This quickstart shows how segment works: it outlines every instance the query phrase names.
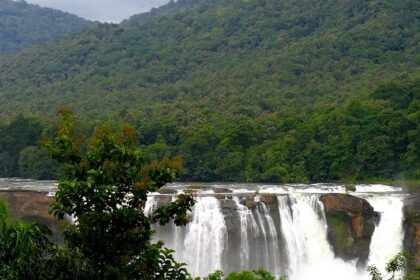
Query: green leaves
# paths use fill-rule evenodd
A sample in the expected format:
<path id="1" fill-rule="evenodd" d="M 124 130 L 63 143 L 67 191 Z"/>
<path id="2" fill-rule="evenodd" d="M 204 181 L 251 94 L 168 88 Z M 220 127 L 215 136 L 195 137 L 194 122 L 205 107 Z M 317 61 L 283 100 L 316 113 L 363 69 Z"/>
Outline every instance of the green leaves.
<path id="1" fill-rule="evenodd" d="M 385 271 L 389 274 L 385 277 L 390 277 L 388 278 L 384 278 L 377 267 L 373 266 L 369 266 L 367 269 L 372 279 L 373 280 L 383 280 L 387 279 L 392 280 L 399 280 L 403 279 L 406 280 L 410 280 L 411 276 L 407 274 L 404 278 L 396 278 L 396 273 L 399 272 L 403 273 L 407 266 L 407 262 L 408 254 L 405 252 L 400 252 L 390 260 L 387 264 L 385 268 Z"/>
<path id="2" fill-rule="evenodd" d="M 16 279 L 42 279 L 41 275 L 50 268 L 47 259 L 53 255 L 56 249 L 54 245 L 48 240 L 47 236 L 51 235 L 51 231 L 44 226 L 35 223 L 15 222 L 9 219 L 7 208 L 4 202 L 0 202 L 0 278 L 9 280 Z"/>
<path id="3" fill-rule="evenodd" d="M 127 126 L 104 126 L 96 130 L 88 145 L 84 146 L 74 134 L 75 126 L 71 113 L 64 111 L 58 127 L 56 137 L 46 142 L 57 158 L 66 164 L 65 175 L 59 184 L 55 202 L 51 205 L 51 211 L 61 220 L 67 215 L 77 217 L 77 222 L 66 229 L 64 236 L 67 251 L 78 252 L 85 257 L 89 270 L 83 272 L 94 278 L 107 279 L 187 279 L 188 274 L 183 265 L 176 263 L 172 256 L 172 251 L 165 249 L 161 243 L 151 244 L 152 233 L 151 224 L 157 222 L 164 225 L 173 219 L 177 225 L 184 225 L 188 222 L 187 213 L 195 203 L 191 195 L 185 194 L 169 205 L 158 208 L 150 218 L 143 212 L 148 193 L 156 191 L 177 177 L 181 169 L 181 159 L 166 159 L 146 165 L 143 152 L 136 146 L 135 132 Z"/>
<path id="4" fill-rule="evenodd" d="M 8 0 L 2 0 L 0 3 L 0 26 L 2 26 L 0 33 L 0 55 L 16 52 L 25 47 L 50 40 L 58 37 L 64 34 L 73 33 L 79 31 L 85 27 L 89 26 L 90 22 L 76 16 L 72 15 L 52 9 L 44 8 L 24 2 L 16 2 Z M 51 70 L 58 66 L 54 65 Z"/>
<path id="5" fill-rule="evenodd" d="M 387 263 L 386 268 L 385 268 L 387 272 L 392 274 L 392 279 L 396 278 L 395 277 L 395 273 L 400 271 L 404 271 L 407 265 L 407 253 L 405 252 L 401 252 L 399 253 Z"/>
<path id="6" fill-rule="evenodd" d="M 259 270 L 247 271 L 239 272 L 235 272 L 229 273 L 225 278 L 222 271 L 217 271 L 203 278 L 203 280 L 276 280 L 276 278 L 267 271 L 263 269 L 257 269 Z M 283 276 L 278 278 L 278 280 L 286 280 L 286 277 Z"/>

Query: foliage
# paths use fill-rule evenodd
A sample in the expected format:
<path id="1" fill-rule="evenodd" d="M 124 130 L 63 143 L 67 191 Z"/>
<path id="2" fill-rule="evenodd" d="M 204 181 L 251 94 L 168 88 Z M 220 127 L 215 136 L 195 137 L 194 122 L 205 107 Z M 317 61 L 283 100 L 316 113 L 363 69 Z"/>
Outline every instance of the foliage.
<path id="1" fill-rule="evenodd" d="M 331 104 L 318 105 L 316 110 L 306 112 L 304 116 L 282 117 L 269 117 L 251 121 L 221 120 L 216 124 L 204 123 L 187 129 L 180 124 L 163 121 L 152 121 L 148 124 L 136 123 L 135 126 L 140 135 L 138 140 L 147 155 L 148 162 L 179 154 L 185 159 L 185 168 L 181 179 L 188 181 L 223 181 L 278 182 L 361 181 L 376 181 L 398 179 L 420 179 L 420 145 L 419 141 L 420 125 L 418 116 L 420 100 L 420 80 L 414 80 L 405 84 L 389 83 L 379 87 L 364 98 L 348 100 L 341 105 Z M 41 147 L 34 148 L 36 138 L 43 129 L 39 121 L 19 116 L 9 124 L 0 128 L 0 150 L 1 164 L 0 176 L 21 176 L 46 179 L 56 177 L 61 168 L 49 160 Z M 78 131 L 91 134 L 90 127 L 78 127 Z M 405 95 L 401 102 L 395 101 L 394 95 Z M 43 130 L 53 130 L 47 127 Z"/>
<path id="2" fill-rule="evenodd" d="M 42 128 L 41 124 L 33 118 L 26 118 L 19 114 L 9 125 L 0 126 L 0 177 L 13 177 L 19 175 L 19 160 L 21 151 L 30 146 L 34 146 L 41 134 Z"/>
<path id="3" fill-rule="evenodd" d="M 14 222 L 10 220 L 5 203 L 0 202 L 0 278 L 8 280 L 17 279 L 33 279 L 33 275 L 38 275 L 43 273 L 47 266 L 41 260 L 45 260 L 47 256 L 51 255 L 53 251 L 53 246 L 48 240 L 46 236 L 50 233 L 48 229 L 40 225 L 34 223 L 18 222 Z"/>
<path id="4" fill-rule="evenodd" d="M 267 271 L 263 269 L 258 269 L 260 270 L 247 271 L 239 272 L 241 273 L 235 272 L 230 273 L 225 277 L 223 277 L 223 273 L 221 271 L 217 271 L 203 278 L 203 280 L 257 280 L 275 280 L 277 279 L 273 276 Z M 283 276 L 278 279 L 279 280 L 285 280 L 287 279 Z"/>
<path id="5" fill-rule="evenodd" d="M 392 280 L 397 280 L 397 278 L 396 273 L 400 272 L 404 272 L 407 266 L 407 260 L 408 256 L 406 252 L 400 252 L 390 260 L 387 264 L 385 268 L 385 271 L 389 274 L 385 277 L 390 277 L 388 278 L 384 278 L 378 268 L 374 266 L 369 266 L 367 269 L 372 279 L 373 280 L 381 280 L 385 279 Z M 401 280 L 414 280 L 418 279 L 415 275 L 408 273 L 402 278 L 399 279 Z"/>
<path id="6" fill-rule="evenodd" d="M 412 271 L 407 273 L 404 279 L 405 280 L 420 280 L 420 266 L 417 267 L 417 268 Z"/>
<path id="7" fill-rule="evenodd" d="M 24 1 L 0 0 L 0 55 L 19 51 L 25 47 L 36 44 L 44 43 L 63 35 L 80 31 L 90 25 L 90 22 L 76 16 L 56 10 L 47 8 L 42 8 L 36 5 L 29 4 Z"/>
<path id="8" fill-rule="evenodd" d="M 52 205 L 51 211 L 61 220 L 67 215 L 76 216 L 78 222 L 67 228 L 64 237 L 67 248 L 80 251 L 87 259 L 93 269 L 92 279 L 187 279 L 188 274 L 183 265 L 175 262 L 169 250 L 164 249 L 162 243 L 151 244 L 152 223 L 166 224 L 172 218 L 177 225 L 185 225 L 188 221 L 186 213 L 192 206 L 194 201 L 190 195 L 182 195 L 173 203 L 156 209 L 150 216 L 146 216 L 144 209 L 148 193 L 153 192 L 175 179 L 180 170 L 181 164 L 178 159 L 168 159 L 146 165 L 143 152 L 137 148 L 135 133 L 132 128 L 105 126 L 96 130 L 85 151 L 79 137 L 74 135 L 74 119 L 71 112 L 61 109 L 61 118 L 57 128 L 57 136 L 44 142 L 52 152 L 53 157 L 65 164 L 65 173 L 60 181 L 55 201 Z"/>
<path id="9" fill-rule="evenodd" d="M 51 160 L 50 153 L 45 148 L 38 146 L 28 146 L 20 152 L 19 163 L 19 177 L 43 180 L 54 178 L 60 175 L 60 170 L 61 166 Z"/>
<path id="10" fill-rule="evenodd" d="M 133 18 L 122 25 L 102 25 L 37 48 L 32 48 L 0 60 L 0 114 L 6 124 L 14 120 L 17 109 L 27 116 L 36 115 L 47 129 L 57 107 L 63 104 L 75 108 L 79 116 L 92 127 L 102 120 L 124 121 L 133 125 L 139 134 L 139 142 L 152 161 L 166 156 L 181 155 L 185 160 L 185 171 L 180 179 L 192 181 L 258 181 L 271 182 L 348 181 L 405 178 L 420 178 L 419 153 L 420 144 L 419 107 L 419 2 L 414 0 L 402 1 L 296 1 L 251 0 L 247 1 L 217 0 L 174 1 L 148 14 Z M 0 162 L 8 162 L 8 154 L 2 154 Z M 85 133 L 91 135 L 91 128 L 87 127 Z"/>

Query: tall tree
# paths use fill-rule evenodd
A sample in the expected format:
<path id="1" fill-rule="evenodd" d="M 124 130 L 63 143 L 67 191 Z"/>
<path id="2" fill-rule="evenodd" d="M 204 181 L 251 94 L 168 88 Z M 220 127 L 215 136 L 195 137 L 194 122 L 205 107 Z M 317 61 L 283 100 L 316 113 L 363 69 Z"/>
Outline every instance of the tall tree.
<path id="1" fill-rule="evenodd" d="M 77 222 L 65 231 L 64 236 L 67 247 L 80 250 L 89 261 L 94 271 L 92 279 L 185 279 L 189 276 L 183 265 L 175 262 L 170 251 L 164 248 L 162 243 L 151 243 L 152 232 L 151 223 L 167 224 L 172 218 L 177 225 L 184 225 L 188 222 L 187 212 L 194 205 L 193 197 L 187 194 L 180 195 L 175 202 L 158 208 L 149 215 L 144 212 L 148 193 L 156 191 L 176 178 L 181 168 L 180 159 L 166 160 L 146 165 L 144 153 L 138 148 L 134 130 L 127 126 L 117 127 L 105 126 L 96 130 L 85 150 L 83 146 L 82 138 L 75 136 L 75 124 L 73 115 L 70 111 L 62 109 L 60 113 L 61 118 L 57 128 L 57 135 L 45 143 L 51 149 L 54 158 L 65 164 L 65 174 L 60 181 L 56 195 L 56 200 L 52 206 L 52 212 L 61 220 L 67 215 L 77 217 Z"/>

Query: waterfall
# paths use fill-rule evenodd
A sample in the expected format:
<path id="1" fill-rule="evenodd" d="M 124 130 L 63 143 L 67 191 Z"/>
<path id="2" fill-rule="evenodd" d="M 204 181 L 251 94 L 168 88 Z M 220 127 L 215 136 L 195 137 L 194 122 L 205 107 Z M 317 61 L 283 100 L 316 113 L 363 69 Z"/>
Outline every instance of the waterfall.
<path id="1" fill-rule="evenodd" d="M 271 216 L 268 210 L 266 205 L 262 202 L 259 204 L 259 208 L 261 208 L 267 224 L 268 228 L 268 240 L 270 243 L 269 249 L 267 251 L 268 256 L 269 260 L 269 266 L 268 266 L 272 272 L 276 275 L 280 275 L 280 252 L 278 243 L 279 243 L 277 231 L 272 217 Z"/>
<path id="2" fill-rule="evenodd" d="M 189 271 L 194 275 L 200 275 L 202 276 L 223 268 L 223 259 L 224 251 L 227 246 L 227 230 L 221 209 L 219 200 L 214 197 L 199 197 L 193 211 L 193 220 L 188 226 L 184 244 L 185 249 L 182 260 L 188 264 Z"/>
<path id="3" fill-rule="evenodd" d="M 327 226 L 323 206 L 319 199 L 319 195 L 303 193 L 291 193 L 287 196 L 278 196 L 279 209 L 282 231 L 288 259 L 288 267 L 287 274 L 290 280 L 306 280 L 313 279 L 334 280 L 338 279 L 343 280 L 368 280 L 369 278 L 366 272 L 359 272 L 354 263 L 348 262 L 335 258 L 333 251 L 327 240 Z"/>
<path id="4" fill-rule="evenodd" d="M 149 215 L 153 213 L 157 206 L 157 201 L 155 197 L 153 196 L 148 196 L 147 200 L 144 207 L 144 211 L 145 215 Z"/>
<path id="5" fill-rule="evenodd" d="M 251 211 L 245 206 L 240 203 L 238 197 L 234 197 L 233 200 L 235 201 L 240 221 L 240 229 L 241 243 L 240 252 L 241 266 L 245 269 L 250 269 L 250 246 L 248 231 L 251 231 L 253 236 L 258 236 L 259 230 Z"/>
<path id="6" fill-rule="evenodd" d="M 282 233 L 288 258 L 288 275 L 293 275 L 300 270 L 303 265 L 308 266 L 324 262 L 333 260 L 334 254 L 327 240 L 327 227 L 324 216 L 322 211 L 323 207 L 319 200 L 317 195 L 309 194 L 300 194 L 296 193 L 288 196 L 278 196 Z"/>
<path id="7" fill-rule="evenodd" d="M 264 268 L 277 276 L 284 275 L 290 280 L 307 280 L 312 279 L 335 280 L 370 280 L 365 268 L 357 269 L 356 264 L 357 260 L 347 262 L 335 257 L 327 237 L 327 224 L 323 205 L 320 200 L 320 193 L 334 193 L 334 186 L 315 186 L 320 192 L 314 193 L 315 187 L 295 186 L 279 187 L 279 191 L 274 196 L 274 201 L 270 198 L 269 203 L 261 196 L 274 194 L 277 188 L 271 186 L 259 195 L 247 189 L 217 198 L 207 191 L 197 196 L 195 205 L 192 210 L 192 221 L 185 227 L 180 228 L 171 223 L 165 226 L 153 226 L 156 231 L 155 240 L 163 240 L 166 246 L 175 250 L 176 259 L 187 264 L 187 268 L 193 276 L 205 276 L 217 270 L 230 271 L 248 270 Z M 402 249 L 403 232 L 402 228 L 403 214 L 403 200 L 401 196 L 379 193 L 385 187 L 377 185 L 373 188 L 377 193 L 368 193 L 368 186 L 357 187 L 363 192 L 356 192 L 351 194 L 367 199 L 374 209 L 381 214 L 381 218 L 375 229 L 370 246 L 368 264 L 383 268 L 388 261 Z M 159 196 L 149 198 L 145 206 L 145 212 L 150 213 L 158 204 Z M 339 187 L 336 192 L 343 192 Z"/>
<path id="8" fill-rule="evenodd" d="M 370 246 L 370 251 L 368 265 L 373 265 L 380 269 L 384 276 L 384 269 L 388 261 L 403 249 L 403 199 L 399 196 L 379 195 L 381 196 L 370 196 L 366 198 L 370 204 L 374 207 L 375 211 L 380 212 L 381 216 L 380 221 L 374 232 Z"/>
<path id="9" fill-rule="evenodd" d="M 344 261 L 335 257 L 327 237 L 327 226 L 323 204 L 320 201 L 320 194 L 345 193 L 345 187 L 331 184 L 295 185 L 279 185 L 233 184 L 216 186 L 209 184 L 201 184 L 203 188 L 197 188 L 196 203 L 191 212 L 191 222 L 184 227 L 176 227 L 173 221 L 164 226 L 152 225 L 155 232 L 153 236 L 154 241 L 162 240 L 167 247 L 175 250 L 174 256 L 178 262 L 187 263 L 187 269 L 194 276 L 205 276 L 219 269 L 225 272 L 264 268 L 277 276 L 284 275 L 290 280 L 371 280 L 365 268 L 357 269 L 355 261 Z M 366 199 L 380 216 L 371 240 L 367 265 L 373 265 L 380 269 L 385 279 L 389 278 L 383 271 L 387 262 L 403 249 L 403 209 L 405 196 L 401 194 L 402 189 L 383 185 L 357 185 L 355 191 L 350 192 L 351 195 Z M 159 206 L 175 201 L 176 195 L 155 193 L 150 193 L 144 207 L 144 213 L 149 216 Z M 27 189 L 35 189 L 42 185 L 41 190 L 56 191 L 56 182 L 44 187 L 42 183 L 35 182 Z M 181 183 L 171 187 L 179 193 L 190 184 Z M 72 223 L 76 222 L 74 217 L 67 217 Z M 219 187 L 218 194 L 210 189 Z M 220 189 L 227 190 L 222 195 Z"/>
<path id="10" fill-rule="evenodd" d="M 263 240 L 264 246 L 261 251 L 263 252 L 262 257 L 262 267 L 270 268 L 269 262 L 270 260 L 269 249 L 269 244 L 268 237 L 265 224 L 263 218 L 263 216 L 261 215 L 259 207 L 257 207 L 257 211 L 255 211 L 260 232 L 262 240 Z"/>

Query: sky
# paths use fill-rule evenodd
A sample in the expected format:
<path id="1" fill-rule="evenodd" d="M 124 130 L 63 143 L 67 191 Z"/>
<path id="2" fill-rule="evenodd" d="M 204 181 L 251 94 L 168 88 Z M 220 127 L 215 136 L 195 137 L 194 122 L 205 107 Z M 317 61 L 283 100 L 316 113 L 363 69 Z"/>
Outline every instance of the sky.
<path id="1" fill-rule="evenodd" d="M 26 0 L 26 2 L 39 5 L 43 7 L 49 7 L 72 13 L 84 18 L 92 20 L 97 20 L 103 22 L 112 22 L 117 23 L 128 18 L 132 15 L 149 11 L 151 8 L 161 6 L 170 0 Z"/>

